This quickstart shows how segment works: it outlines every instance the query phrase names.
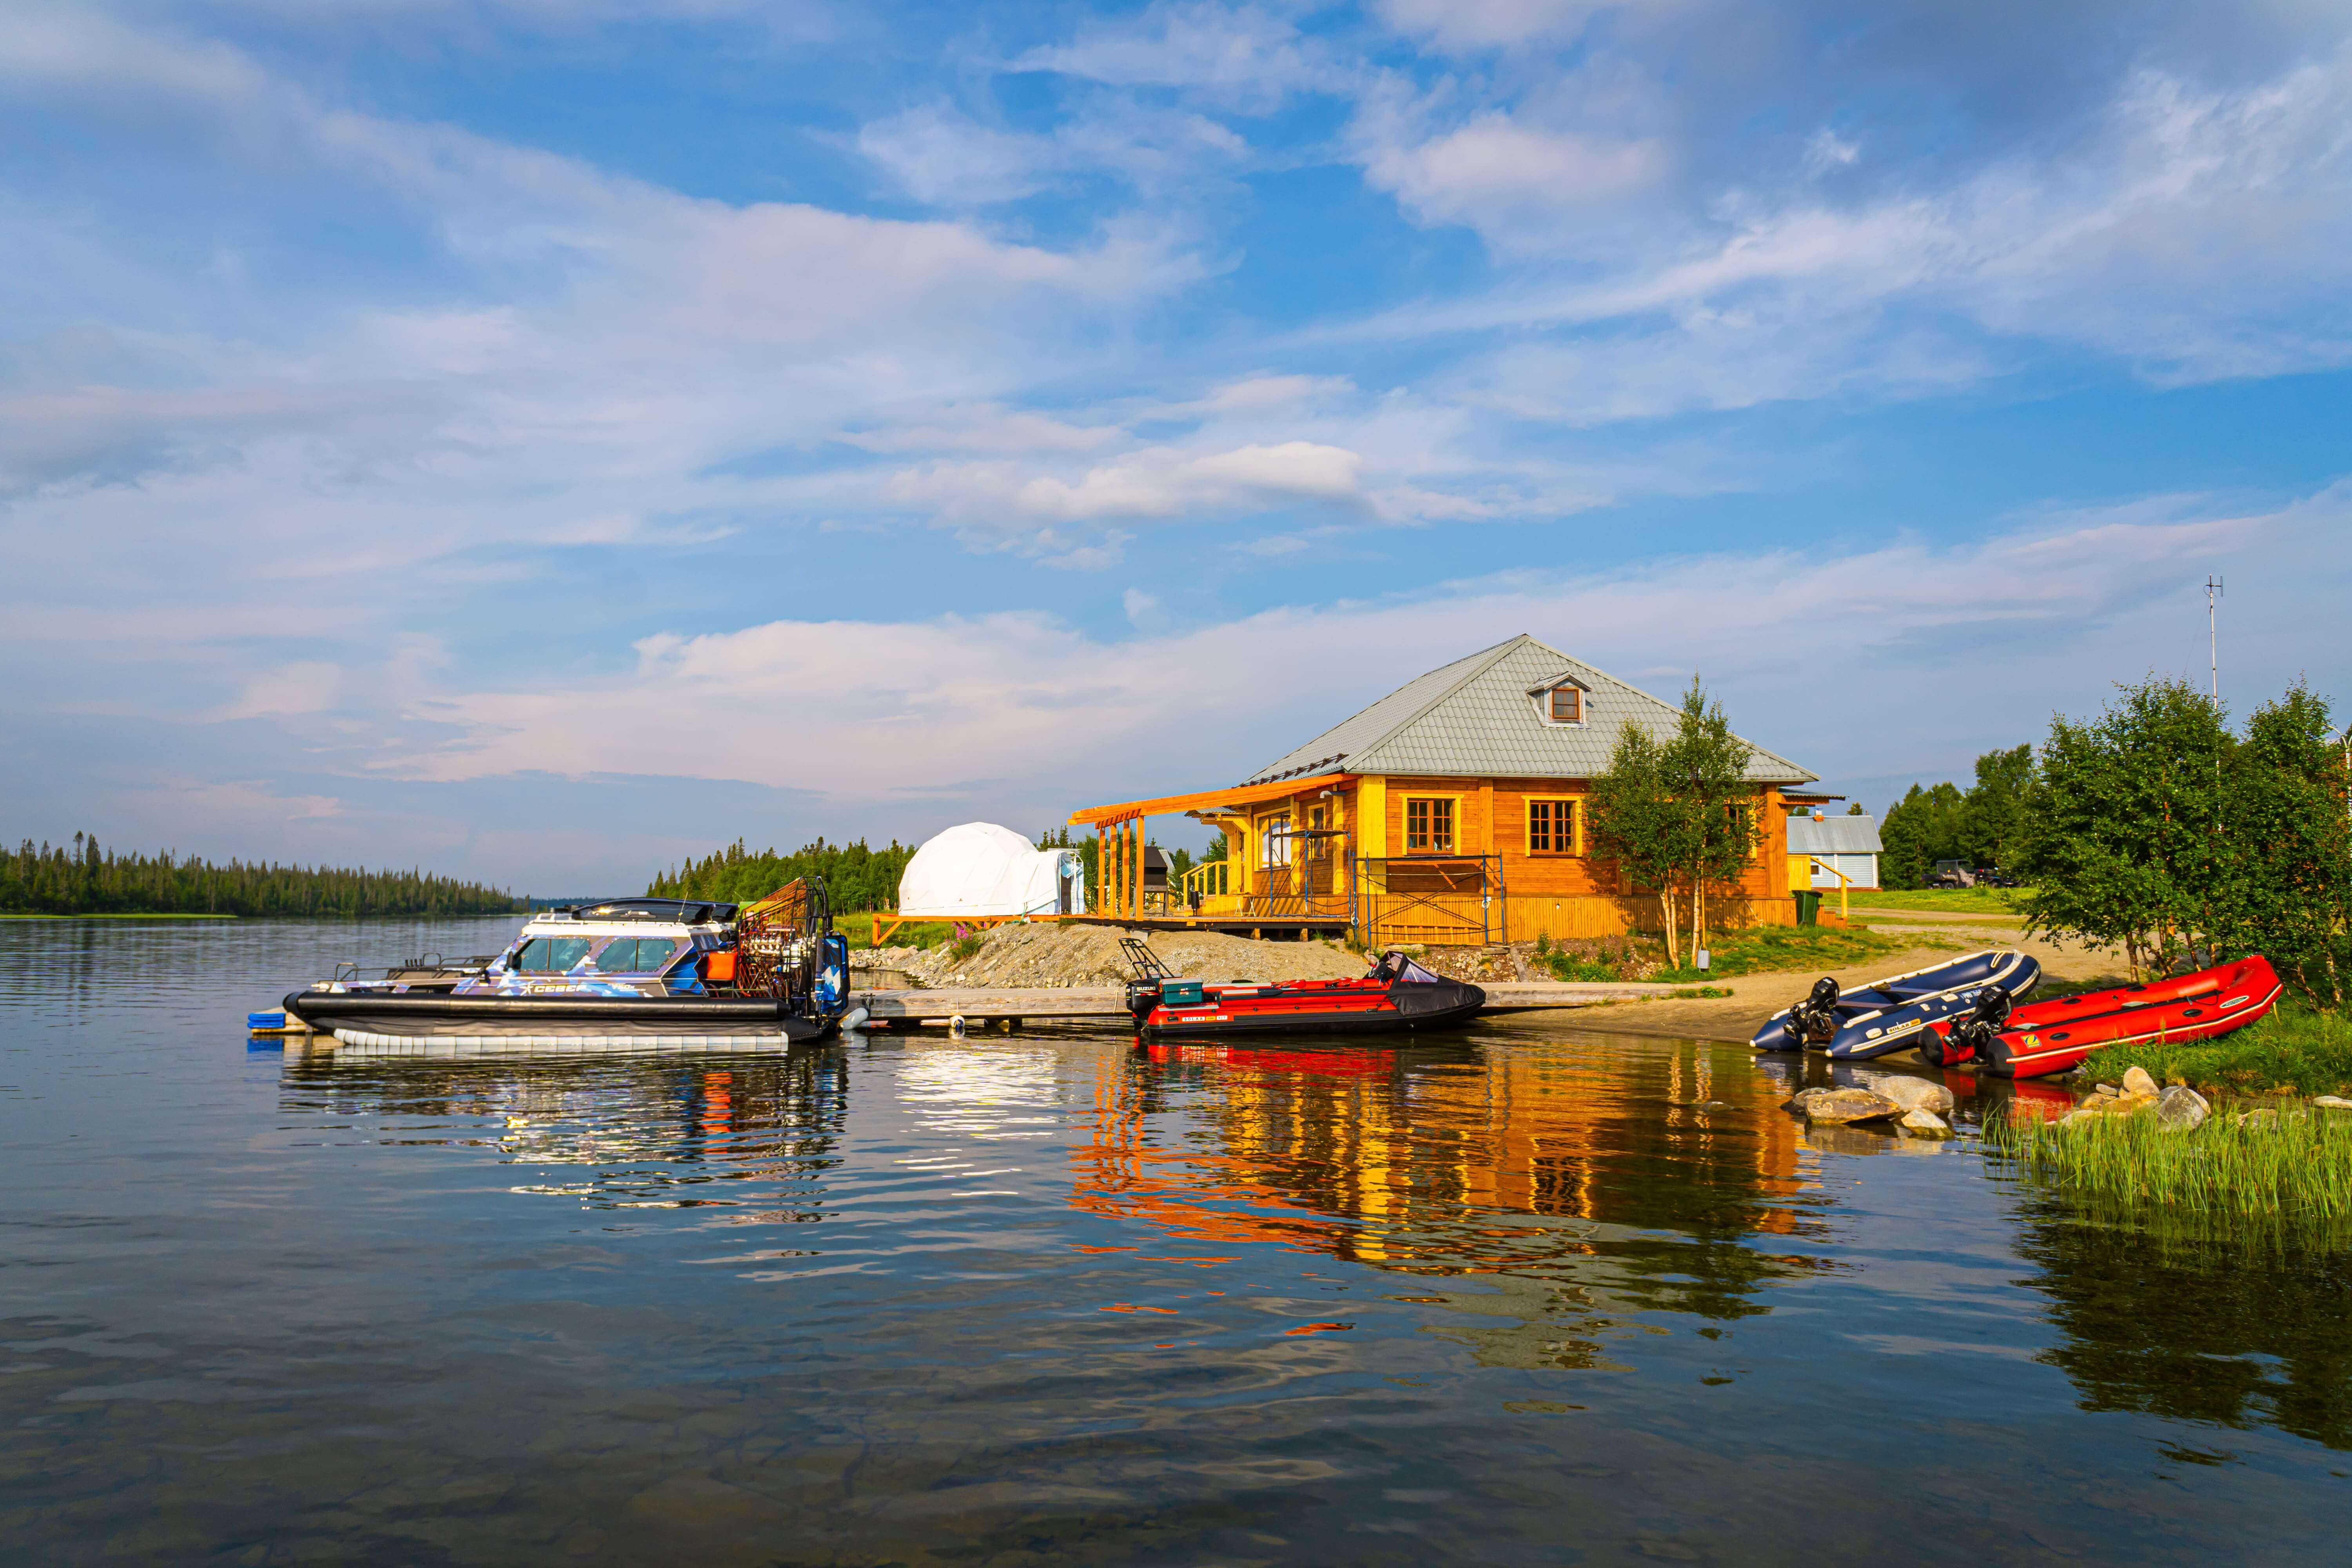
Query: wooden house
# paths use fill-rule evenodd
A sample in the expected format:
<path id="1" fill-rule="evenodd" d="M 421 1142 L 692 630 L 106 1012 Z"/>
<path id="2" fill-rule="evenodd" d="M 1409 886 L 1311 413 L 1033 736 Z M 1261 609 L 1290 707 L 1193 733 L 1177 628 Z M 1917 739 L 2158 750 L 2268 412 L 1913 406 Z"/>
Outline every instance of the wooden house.
<path id="1" fill-rule="evenodd" d="M 1670 736 L 1677 722 L 1676 708 L 1524 635 L 1421 676 L 1228 788 L 1091 807 L 1070 818 L 1104 833 L 1103 887 L 1097 911 L 1138 921 L 1301 935 L 1355 931 L 1366 941 L 1447 944 L 1605 936 L 1658 925 L 1655 901 L 1591 850 L 1587 795 L 1626 724 Z M 1747 777 L 1757 799 L 1757 858 L 1735 889 L 1711 898 L 1711 924 L 1790 923 L 1795 914 L 1781 794 L 1816 777 L 1774 753 L 1755 748 Z M 1139 885 L 1145 817 L 1188 814 L 1226 836 L 1227 861 L 1194 870 L 1182 891 L 1148 901 Z"/>

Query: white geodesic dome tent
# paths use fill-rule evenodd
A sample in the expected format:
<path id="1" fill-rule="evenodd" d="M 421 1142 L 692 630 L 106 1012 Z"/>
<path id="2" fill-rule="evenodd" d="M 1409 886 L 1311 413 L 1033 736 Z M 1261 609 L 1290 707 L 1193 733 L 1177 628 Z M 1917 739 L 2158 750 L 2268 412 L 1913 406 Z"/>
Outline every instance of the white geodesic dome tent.
<path id="1" fill-rule="evenodd" d="M 949 828 L 922 844 L 908 865 L 899 884 L 898 914 L 909 917 L 947 918 L 1083 912 L 1085 906 L 1084 873 L 1076 849 L 1038 849 L 1021 834 L 993 824 L 973 822 Z"/>

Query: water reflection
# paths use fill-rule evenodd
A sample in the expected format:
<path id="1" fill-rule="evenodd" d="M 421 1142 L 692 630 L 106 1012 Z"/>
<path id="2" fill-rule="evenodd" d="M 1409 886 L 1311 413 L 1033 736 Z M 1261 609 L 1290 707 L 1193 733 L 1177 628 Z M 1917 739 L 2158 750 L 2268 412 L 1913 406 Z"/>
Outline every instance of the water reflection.
<path id="1" fill-rule="evenodd" d="M 824 1173 L 836 1167 L 848 1097 L 845 1068 L 838 1052 L 797 1052 L 787 1058 L 667 1058 L 453 1059 L 408 1064 L 399 1058 L 339 1062 L 329 1054 L 289 1056 L 280 1081 L 279 1110 L 298 1122 L 375 1143 L 493 1148 L 507 1163 L 581 1169 L 576 1179 L 517 1184 L 516 1193 L 572 1198 L 593 1209 L 718 1207 L 740 1212 L 711 1219 L 725 1224 L 807 1223 L 822 1217 Z"/>
<path id="2" fill-rule="evenodd" d="M 1625 1313 L 1663 1309 L 1724 1321 L 1767 1311 L 1765 1286 L 1825 1266 L 1814 1258 L 1777 1255 L 1757 1241 L 1821 1231 L 1820 1202 L 1778 1087 L 1750 1070 L 1745 1051 L 1701 1044 L 1620 1054 L 1602 1043 L 1528 1053 L 1497 1042 L 1390 1049 L 1273 1050 L 1156 1046 L 1097 1064 L 1091 1116 L 1071 1152 L 1075 1206 L 1154 1227 L 1172 1240 L 1211 1251 L 1266 1243 L 1421 1279 L 1417 1300 L 1512 1321 L 1508 1328 L 1437 1331 L 1464 1339 L 1488 1364 L 1593 1366 Z M 1154 1112 L 1181 1099 L 1193 1113 L 1178 1137 Z M 1477 1277 L 1475 1288 L 1446 1289 L 1452 1277 Z"/>
<path id="3" fill-rule="evenodd" d="M 2340 1248 L 2283 1249 L 2208 1237 L 2177 1237 L 2101 1223 L 2056 1196 L 2035 1193 L 2021 1206 L 2018 1252 L 2042 1270 L 2026 1283 L 2051 1298 L 2051 1320 L 2063 1338 L 2040 1359 L 2066 1372 L 2087 1410 L 2132 1412 L 2242 1429 L 2268 1424 L 2336 1449 L 2352 1447 L 2352 1257 Z"/>

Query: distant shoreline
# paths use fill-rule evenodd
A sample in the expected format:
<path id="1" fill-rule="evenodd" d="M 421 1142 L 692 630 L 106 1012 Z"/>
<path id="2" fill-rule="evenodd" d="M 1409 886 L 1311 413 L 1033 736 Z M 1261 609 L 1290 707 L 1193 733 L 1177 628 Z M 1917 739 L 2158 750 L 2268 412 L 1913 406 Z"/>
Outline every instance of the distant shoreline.
<path id="1" fill-rule="evenodd" d="M 56 914 L 50 913 L 0 913 L 0 920 L 17 921 L 131 920 L 162 920 L 234 921 L 242 918 L 234 914 L 171 912 L 132 912 L 107 911 L 101 912 Z"/>

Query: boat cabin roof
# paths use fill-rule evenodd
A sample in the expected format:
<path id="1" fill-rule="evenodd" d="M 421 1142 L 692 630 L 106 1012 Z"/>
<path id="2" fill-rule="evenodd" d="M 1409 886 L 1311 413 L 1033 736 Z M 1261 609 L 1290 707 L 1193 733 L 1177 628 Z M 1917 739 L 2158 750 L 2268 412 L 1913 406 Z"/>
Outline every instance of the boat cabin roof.
<path id="1" fill-rule="evenodd" d="M 738 911 L 738 905 L 714 901 L 645 897 L 606 900 L 543 911 L 537 919 L 562 917 L 582 921 L 652 921 L 690 926 L 733 923 Z"/>

